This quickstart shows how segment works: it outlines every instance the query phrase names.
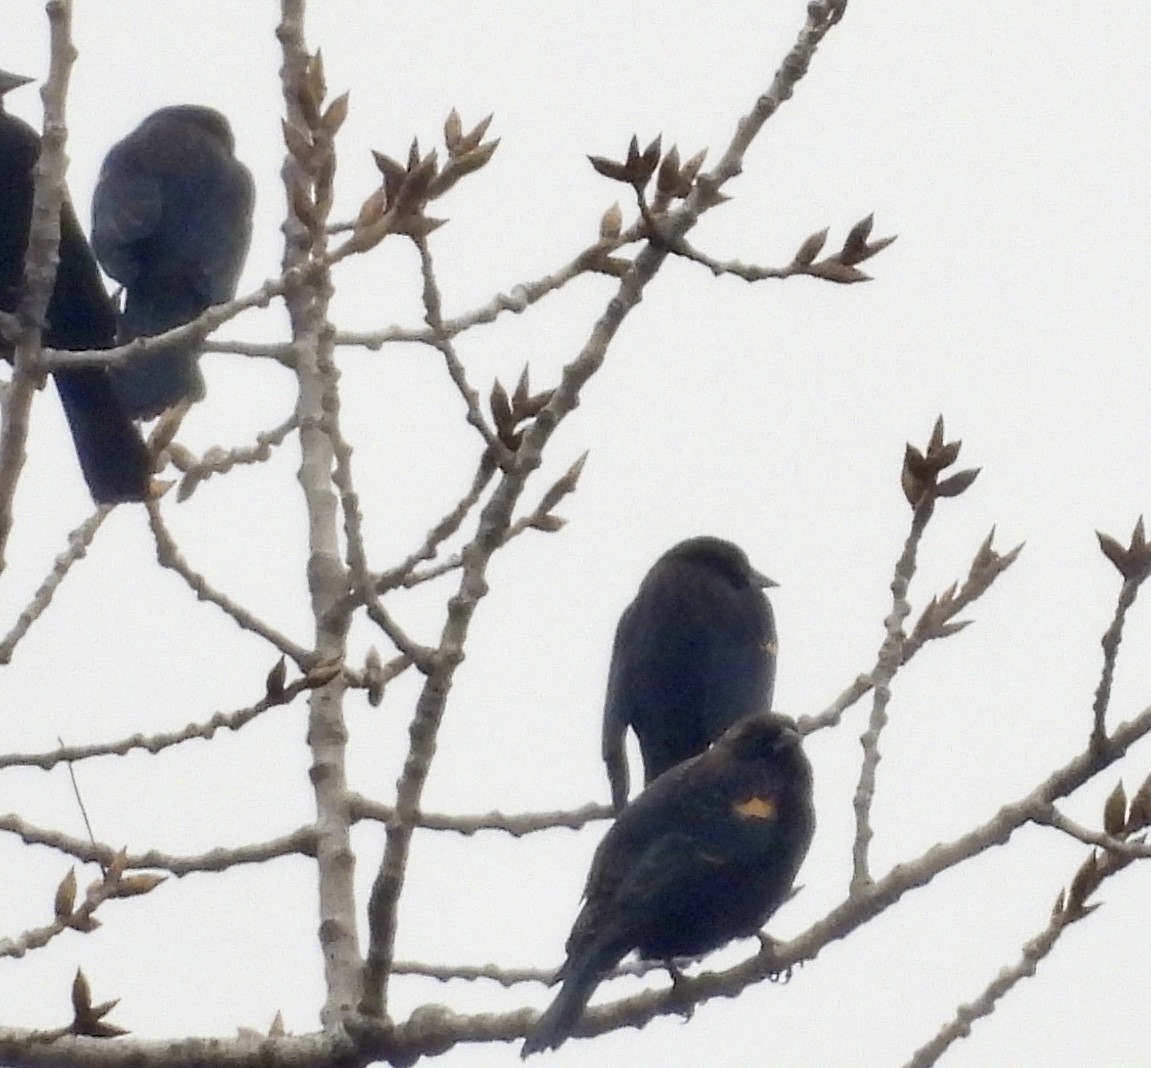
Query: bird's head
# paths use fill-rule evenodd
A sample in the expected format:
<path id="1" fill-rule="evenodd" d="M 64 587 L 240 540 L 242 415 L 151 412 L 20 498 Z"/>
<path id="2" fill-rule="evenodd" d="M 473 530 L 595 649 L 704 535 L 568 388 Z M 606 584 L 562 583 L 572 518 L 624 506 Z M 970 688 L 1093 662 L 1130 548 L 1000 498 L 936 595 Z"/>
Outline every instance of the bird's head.
<path id="1" fill-rule="evenodd" d="M 775 713 L 756 713 L 741 718 L 722 735 L 716 744 L 729 750 L 739 760 L 755 760 L 785 757 L 791 754 L 798 754 L 802 757 L 801 737 L 794 721 L 788 717 Z"/>
<path id="2" fill-rule="evenodd" d="M 169 122 L 176 120 L 200 129 L 226 148 L 230 152 L 234 151 L 235 144 L 233 132 L 227 119 L 223 114 L 212 108 L 199 105 L 174 105 L 160 109 L 149 116 L 146 122 L 158 121 Z"/>
<path id="3" fill-rule="evenodd" d="M 711 570 L 722 575 L 735 586 L 754 586 L 762 588 L 777 587 L 777 583 L 752 567 L 745 553 L 738 545 L 726 540 L 710 536 L 697 536 L 678 543 L 664 555 L 662 559 L 680 561 Z"/>

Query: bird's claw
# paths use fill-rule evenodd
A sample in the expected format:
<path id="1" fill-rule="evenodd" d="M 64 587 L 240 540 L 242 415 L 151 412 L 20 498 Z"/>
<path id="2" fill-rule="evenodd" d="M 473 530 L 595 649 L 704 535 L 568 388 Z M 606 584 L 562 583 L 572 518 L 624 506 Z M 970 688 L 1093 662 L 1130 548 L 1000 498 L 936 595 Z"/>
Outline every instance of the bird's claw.
<path id="1" fill-rule="evenodd" d="M 684 989 L 687 978 L 679 968 L 671 962 L 667 962 L 666 967 L 671 981 L 670 998 L 674 1011 L 686 1022 L 692 1018 L 696 1005 L 689 998 Z"/>

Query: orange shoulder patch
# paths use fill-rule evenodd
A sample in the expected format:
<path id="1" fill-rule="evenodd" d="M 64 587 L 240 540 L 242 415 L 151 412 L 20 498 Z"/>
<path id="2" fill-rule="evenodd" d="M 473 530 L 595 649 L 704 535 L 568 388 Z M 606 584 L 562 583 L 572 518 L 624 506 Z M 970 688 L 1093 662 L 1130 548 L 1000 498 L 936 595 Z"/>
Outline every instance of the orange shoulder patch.
<path id="1" fill-rule="evenodd" d="M 777 814 L 777 808 L 772 798 L 753 795 L 748 799 L 734 803 L 732 807 L 733 812 L 738 816 L 757 819 L 773 819 Z"/>

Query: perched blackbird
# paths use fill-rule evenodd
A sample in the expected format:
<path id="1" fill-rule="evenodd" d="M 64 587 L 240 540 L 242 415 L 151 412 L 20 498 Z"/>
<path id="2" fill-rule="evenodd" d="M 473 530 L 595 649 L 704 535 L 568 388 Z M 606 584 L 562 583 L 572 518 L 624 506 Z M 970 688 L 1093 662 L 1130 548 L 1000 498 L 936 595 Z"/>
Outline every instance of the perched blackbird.
<path id="1" fill-rule="evenodd" d="M 527 1034 L 521 1056 L 558 1046 L 570 1035 L 597 984 L 632 949 L 645 959 L 663 960 L 706 953 L 737 937 L 754 935 L 788 897 L 815 830 L 811 769 L 793 722 L 779 714 L 755 713 L 740 720 L 702 754 L 663 773 L 618 816 L 594 855 L 584 894 L 585 900 L 566 944 L 567 957 L 556 977 L 563 985 L 557 997 Z"/>
<path id="2" fill-rule="evenodd" d="M 120 325 L 121 341 L 155 335 L 194 319 L 210 306 L 233 298 L 250 242 L 254 192 L 250 172 L 233 156 L 233 134 L 224 115 L 205 107 L 182 105 L 158 109 L 109 151 L 101 170 L 93 202 L 93 247 L 104 270 L 125 287 L 125 302 Z M 124 405 L 133 415 L 148 418 L 186 399 L 200 400 L 205 386 L 197 364 L 198 344 L 181 344 L 156 351 L 113 371 L 113 382 Z"/>
<path id="3" fill-rule="evenodd" d="M 59 370 L 53 374 L 86 482 L 94 499 L 100 503 L 143 500 L 148 496 L 153 462 L 140 433 L 117 399 L 107 372 L 100 367 Z M 57 273 L 42 332 L 42 344 L 57 349 L 93 349 L 113 347 L 116 337 L 116 309 L 104 288 L 98 268 L 71 206 L 66 199 L 61 212 Z M 3 94 L 32 80 L 0 70 L 0 310 L 14 314 L 21 302 L 34 192 L 33 170 L 40 151 L 40 137 L 26 122 L 3 111 Z M 0 338 L 0 355 L 12 359 L 12 344 Z"/>
<path id="4" fill-rule="evenodd" d="M 663 555 L 647 573 L 633 602 L 624 610 L 616 630 L 604 708 L 602 750 L 617 813 L 628 802 L 629 780 L 624 738 L 629 725 L 638 737 L 645 770 L 645 785 L 676 764 L 699 754 L 737 719 L 753 712 L 770 711 L 775 678 L 776 636 L 772 608 L 762 590 L 777 584 L 752 569 L 744 552 L 731 542 L 711 537 L 696 537 L 679 543 Z"/>

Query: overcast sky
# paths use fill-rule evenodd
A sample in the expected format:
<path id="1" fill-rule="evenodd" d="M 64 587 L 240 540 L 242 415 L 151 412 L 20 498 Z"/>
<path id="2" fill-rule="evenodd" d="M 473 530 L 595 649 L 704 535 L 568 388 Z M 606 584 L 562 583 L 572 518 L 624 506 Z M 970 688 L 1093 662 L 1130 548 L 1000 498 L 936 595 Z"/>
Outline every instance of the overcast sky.
<path id="1" fill-rule="evenodd" d="M 555 440 L 529 503 L 586 449 L 591 454 L 561 534 L 527 534 L 496 558 L 424 798 L 427 810 L 467 813 L 563 808 L 608 798 L 597 739 L 614 622 L 651 562 L 677 539 L 703 532 L 732 538 L 771 577 L 781 644 L 775 706 L 793 715 L 816 713 L 875 660 L 893 567 L 911 517 L 897 481 L 904 442 L 925 443 L 938 413 L 981 475 L 968 494 L 937 509 L 911 595 L 917 607 L 958 578 L 993 524 L 1001 551 L 1026 540 L 1022 559 L 969 614 L 976 625 L 918 656 L 896 682 L 875 810 L 877 872 L 987 818 L 1083 746 L 1119 578 L 1096 548 L 1096 528 L 1122 539 L 1149 506 L 1146 258 L 1151 240 L 1150 6 L 1140 1 L 853 3 L 796 91 L 751 149 L 730 203 L 708 214 L 691 240 L 716 257 L 783 266 L 808 233 L 830 225 L 832 243 L 868 212 L 899 241 L 866 265 L 875 282 L 846 288 L 804 279 L 749 285 L 679 261 L 665 266 Z M 802 26 L 804 2 L 441 3 L 324 0 L 309 15 L 308 44 L 322 48 L 331 92 L 351 91 L 351 113 L 339 139 L 339 215 L 350 216 L 378 179 L 369 148 L 402 158 L 413 135 L 429 149 L 454 105 L 468 125 L 493 111 L 494 161 L 435 207 L 452 221 L 433 237 L 448 315 L 558 268 L 596 237 L 600 213 L 622 195 L 584 157 L 622 155 L 632 134 L 718 155 Z M 554 1065 L 900 1065 L 1039 931 L 1086 850 L 1050 830 L 1026 829 L 1009 845 L 941 878 L 778 984 L 700 1007 L 688 1025 L 667 1018 L 551 1054 Z M 0 676 L 0 751 L 29 751 L 170 729 L 257 701 L 274 655 L 157 566 L 141 508 L 119 508 Z M 0 1025 L 61 1025 L 73 969 L 83 966 L 99 999 L 121 997 L 112 1019 L 148 1038 L 266 1026 L 278 1009 L 292 1032 L 315 1031 L 321 991 L 312 866 L 296 861 L 172 882 L 144 900 L 107 905 L 102 930 L 0 965 Z M 192 101 L 225 110 L 258 186 L 255 234 L 241 292 L 279 273 L 282 216 L 278 6 L 270 0 L 76 0 L 77 60 L 68 107 L 71 191 L 84 222 L 103 153 L 155 107 Z M 99 840 L 184 854 L 284 834 L 312 818 L 302 700 L 206 747 L 85 764 L 76 769 Z M 401 915 L 400 956 L 442 963 L 556 966 L 599 828 L 529 837 L 418 835 Z M 942 1062 L 957 1067 L 1142 1062 L 1151 1041 L 1146 1010 L 1148 870 L 1135 867 L 1104 888 L 1104 904 Z M 353 442 L 373 567 L 399 561 L 466 488 L 477 447 L 431 349 L 341 350 L 347 435 Z M 304 644 L 311 639 L 294 444 L 265 467 L 215 479 L 166 513 L 188 560 L 218 586 Z M 5 631 L 91 509 L 52 390 L 38 397 L 0 604 Z M 461 340 L 460 353 L 481 392 L 530 363 L 533 386 L 547 387 L 579 350 L 614 287 L 610 278 L 584 278 L 524 316 L 508 317 Z M 781 938 L 796 934 L 843 898 L 850 870 L 851 806 L 866 704 L 811 740 L 819 824 L 798 897 L 768 925 Z M 294 382 L 283 368 L 217 354 L 203 360 L 209 395 L 184 424 L 189 448 L 248 443 L 292 411 Z M 400 240 L 337 270 L 333 319 L 346 330 L 420 324 L 419 281 L 413 249 Z M 415 680 L 402 679 L 377 711 L 349 700 L 354 788 L 387 801 L 398 769 Z M 0 838 L 0 938 L 46 921 L 64 860 Z M 82 835 L 66 773 L 0 775 L 0 811 Z M 397 1013 L 430 999 L 468 1010 L 544 1004 L 543 988 L 397 981 Z M 1113 724 L 1142 711 L 1151 692 L 1151 621 L 1140 603 L 1130 618 L 1112 705 Z M 48 67 L 43 5 L 7 4 L 1 67 L 42 78 Z M 399 601 L 396 612 L 420 641 L 439 634 L 436 590 Z M 219 338 L 282 339 L 286 317 L 276 307 L 227 324 Z M 358 881 L 366 891 L 384 843 L 377 825 L 357 827 Z M 1064 806 L 1093 827 L 1117 771 Z M 454 1050 L 445 1065 L 512 1064 L 513 1046 Z M 1151 771 L 1151 744 L 1141 745 L 1121 769 L 1131 790 Z M 10 95 L 8 108 L 39 125 L 40 101 L 32 87 Z M 354 660 L 383 642 L 363 627 L 351 639 Z"/>

